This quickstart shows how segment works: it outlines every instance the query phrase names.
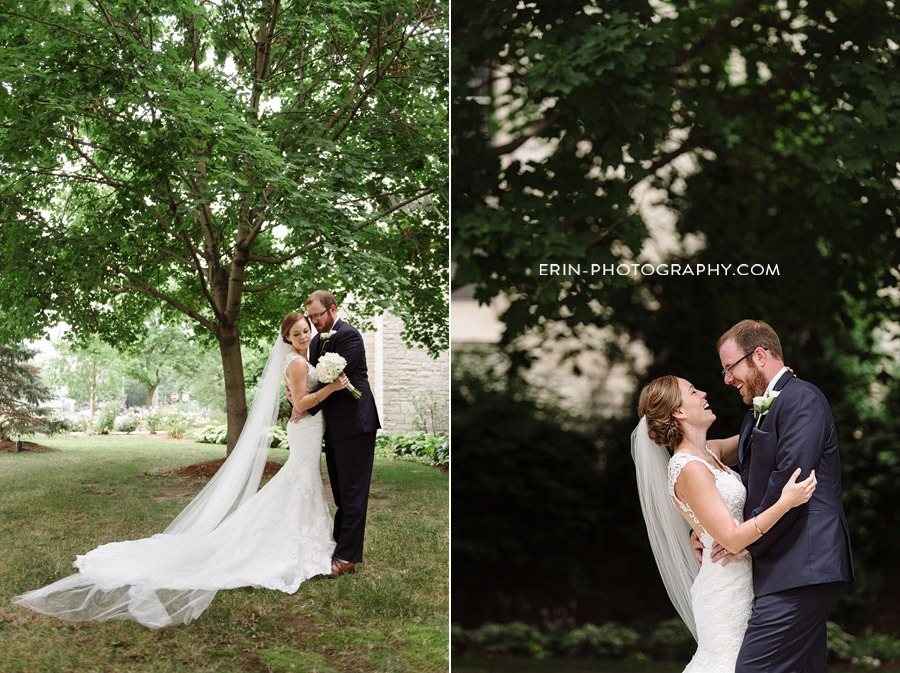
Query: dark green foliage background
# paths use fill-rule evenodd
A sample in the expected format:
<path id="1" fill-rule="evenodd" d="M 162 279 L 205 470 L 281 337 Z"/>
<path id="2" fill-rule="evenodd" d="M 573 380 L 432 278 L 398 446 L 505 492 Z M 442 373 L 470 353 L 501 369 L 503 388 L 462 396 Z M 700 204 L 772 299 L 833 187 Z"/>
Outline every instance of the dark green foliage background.
<path id="1" fill-rule="evenodd" d="M 746 409 L 733 390 L 723 387 L 714 342 L 724 330 L 745 317 L 760 318 L 775 326 L 795 373 L 819 386 L 830 401 L 838 426 L 844 475 L 844 495 L 858 577 L 834 617 L 847 628 L 900 629 L 894 606 L 900 594 L 897 494 L 900 387 L 896 335 L 900 273 L 896 158 L 900 149 L 900 94 L 896 42 L 900 21 L 895 5 L 874 0 L 813 5 L 722 1 L 672 6 L 674 16 L 658 17 L 645 2 L 499 2 L 455 8 L 453 20 L 454 256 L 457 286 L 472 285 L 477 300 L 508 299 L 499 373 L 456 383 L 453 412 L 454 490 L 454 520 L 454 620 L 469 626 L 487 620 L 553 621 L 648 620 L 674 614 L 659 581 L 640 518 L 629 451 L 638 389 L 656 375 L 675 372 L 709 393 L 717 418 L 711 436 L 734 434 Z M 587 324 L 609 329 L 606 356 L 629 365 L 633 394 L 613 420 L 589 419 L 581 437 L 564 434 L 565 418 L 532 402 L 517 373 L 535 356 L 519 347 L 515 337 L 561 323 L 567 325 L 576 343 Z M 673 212 L 676 247 L 668 252 L 667 263 L 778 266 L 769 276 L 538 275 L 539 263 L 612 264 L 635 261 L 650 235 L 632 188 L 645 178 L 660 191 L 659 203 Z M 652 361 L 639 370 L 620 347 L 621 340 L 645 344 Z M 549 153 L 538 162 L 511 153 L 529 140 Z M 691 158 L 695 168 L 687 174 L 669 170 L 678 157 Z M 736 52 L 746 61 L 746 78 L 731 75 Z M 453 371 L 477 369 L 459 364 L 472 354 L 456 351 Z M 507 94 L 491 76 L 501 70 L 509 74 Z M 505 525 L 484 526 L 485 516 Z"/>

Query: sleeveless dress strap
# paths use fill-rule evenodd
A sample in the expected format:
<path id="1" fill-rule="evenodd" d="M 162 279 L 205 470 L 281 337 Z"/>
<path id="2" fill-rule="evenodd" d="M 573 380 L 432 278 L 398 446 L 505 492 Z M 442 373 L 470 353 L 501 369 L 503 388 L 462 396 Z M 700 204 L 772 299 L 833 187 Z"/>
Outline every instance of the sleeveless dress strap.
<path id="1" fill-rule="evenodd" d="M 681 454 L 676 453 L 670 459 L 668 465 L 668 484 L 670 497 L 674 500 L 683 511 L 688 514 L 695 523 L 702 526 L 690 506 L 679 499 L 675 493 L 675 485 L 684 467 L 690 462 L 695 461 L 704 465 L 712 474 L 715 479 L 717 471 L 706 461 L 698 457 L 681 453 Z"/>
<path id="2" fill-rule="evenodd" d="M 284 373 L 285 378 L 286 376 L 287 369 L 293 361 L 299 358 L 303 357 L 293 351 L 289 351 L 285 358 L 285 362 L 283 374 Z"/>

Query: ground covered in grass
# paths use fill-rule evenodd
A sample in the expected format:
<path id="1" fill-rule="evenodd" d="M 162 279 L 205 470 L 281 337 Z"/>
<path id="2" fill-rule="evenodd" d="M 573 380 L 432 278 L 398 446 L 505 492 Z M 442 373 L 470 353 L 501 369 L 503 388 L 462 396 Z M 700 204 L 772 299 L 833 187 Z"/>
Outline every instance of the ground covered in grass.
<path id="1" fill-rule="evenodd" d="M 445 671 L 448 667 L 448 475 L 423 465 L 376 458 L 367 529 L 366 560 L 355 575 L 307 581 L 294 596 L 266 590 L 244 589 L 219 592 L 207 611 L 190 626 L 150 630 L 130 622 L 70 623 L 32 613 L 9 602 L 12 596 L 72 574 L 73 557 L 105 542 L 143 537 L 161 531 L 202 486 L 204 480 L 162 475 L 167 471 L 223 457 L 224 447 L 145 437 L 97 436 L 39 439 L 60 452 L 0 454 L 0 646 L 0 668 L 4 673 L 115 672 L 185 672 L 291 671 L 303 673 Z M 284 463 L 288 451 L 273 450 L 269 458 Z"/>
<path id="2" fill-rule="evenodd" d="M 453 655 L 452 660 L 452 671 L 462 673 L 681 673 L 688 662 L 655 661 L 650 659 L 621 661 L 578 660 L 565 660 L 548 658 L 543 660 L 512 658 L 487 658 L 465 657 Z M 864 673 L 872 669 L 832 664 L 828 669 L 833 673 Z"/>

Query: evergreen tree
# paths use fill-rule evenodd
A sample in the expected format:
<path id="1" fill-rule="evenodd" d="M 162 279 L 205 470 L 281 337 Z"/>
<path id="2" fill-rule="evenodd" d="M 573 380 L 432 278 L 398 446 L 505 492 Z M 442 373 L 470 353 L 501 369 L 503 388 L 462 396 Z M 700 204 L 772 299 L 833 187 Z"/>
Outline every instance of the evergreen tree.
<path id="1" fill-rule="evenodd" d="M 0 345 L 0 441 L 5 441 L 24 432 L 52 429 L 53 423 L 50 419 L 50 410 L 40 406 L 41 402 L 48 400 L 51 396 L 50 392 L 39 376 L 38 369 L 31 361 L 36 354 L 36 350 L 16 345 Z"/>

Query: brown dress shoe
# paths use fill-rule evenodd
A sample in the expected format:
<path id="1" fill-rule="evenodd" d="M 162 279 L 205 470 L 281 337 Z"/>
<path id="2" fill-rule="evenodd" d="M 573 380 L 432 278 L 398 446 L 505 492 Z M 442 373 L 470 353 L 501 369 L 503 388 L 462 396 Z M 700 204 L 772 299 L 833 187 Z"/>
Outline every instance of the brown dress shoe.
<path id="1" fill-rule="evenodd" d="M 332 572 L 327 576 L 330 578 L 334 578 L 344 574 L 351 574 L 355 572 L 355 563 L 341 560 L 333 557 L 331 566 Z"/>

